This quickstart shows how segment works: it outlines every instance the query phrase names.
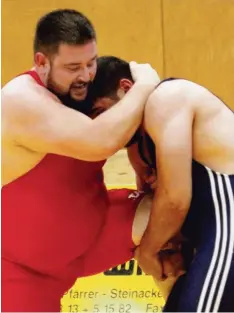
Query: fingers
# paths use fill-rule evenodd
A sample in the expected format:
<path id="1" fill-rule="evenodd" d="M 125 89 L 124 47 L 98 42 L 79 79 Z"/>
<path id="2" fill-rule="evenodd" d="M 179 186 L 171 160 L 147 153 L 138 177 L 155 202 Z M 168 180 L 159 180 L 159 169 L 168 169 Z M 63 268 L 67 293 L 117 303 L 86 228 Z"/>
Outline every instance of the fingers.
<path id="1" fill-rule="evenodd" d="M 160 81 L 160 79 L 157 72 L 152 68 L 150 64 L 139 64 L 134 61 L 132 61 L 128 64 L 130 65 L 130 69 L 134 82 L 138 82 L 142 84 L 155 87 Z"/>
<path id="2" fill-rule="evenodd" d="M 166 278 L 163 274 L 163 267 L 157 255 L 156 256 L 144 254 L 142 253 L 141 252 L 140 248 L 138 247 L 135 252 L 135 258 L 137 261 L 143 272 L 149 275 L 150 275 L 154 276 L 157 280 L 161 281 L 165 279 Z"/>
<path id="3" fill-rule="evenodd" d="M 167 252 L 162 251 L 161 253 L 160 251 L 160 256 L 163 266 L 163 272 L 166 277 L 178 277 L 184 274 L 185 272 L 183 257 L 182 257 L 181 253 L 177 252 L 171 254 Z"/>

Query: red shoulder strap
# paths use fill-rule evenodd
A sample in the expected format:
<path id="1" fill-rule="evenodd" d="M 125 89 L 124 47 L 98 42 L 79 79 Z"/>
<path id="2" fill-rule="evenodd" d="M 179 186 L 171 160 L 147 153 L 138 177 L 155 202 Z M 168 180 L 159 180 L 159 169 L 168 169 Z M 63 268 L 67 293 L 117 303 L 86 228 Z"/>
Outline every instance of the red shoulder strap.
<path id="1" fill-rule="evenodd" d="M 40 85 L 44 87 L 46 87 L 42 81 L 41 80 L 37 72 L 33 70 L 31 70 L 26 72 L 25 72 L 20 75 L 24 75 L 27 74 L 29 75 Z"/>

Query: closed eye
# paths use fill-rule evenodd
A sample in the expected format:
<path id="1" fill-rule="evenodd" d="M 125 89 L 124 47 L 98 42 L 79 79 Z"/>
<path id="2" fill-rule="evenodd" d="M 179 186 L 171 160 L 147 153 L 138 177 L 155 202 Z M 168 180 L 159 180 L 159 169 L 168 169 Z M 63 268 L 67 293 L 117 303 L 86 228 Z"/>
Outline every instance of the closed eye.
<path id="1" fill-rule="evenodd" d="M 67 68 L 69 71 L 74 72 L 78 71 L 79 69 L 79 67 L 75 67 L 73 68 Z"/>

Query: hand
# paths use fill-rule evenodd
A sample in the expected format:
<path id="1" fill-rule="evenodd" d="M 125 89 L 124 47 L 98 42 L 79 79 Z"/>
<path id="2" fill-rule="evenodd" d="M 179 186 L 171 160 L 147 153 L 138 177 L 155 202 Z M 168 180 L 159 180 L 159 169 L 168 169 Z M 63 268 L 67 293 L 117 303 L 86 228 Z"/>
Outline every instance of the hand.
<path id="1" fill-rule="evenodd" d="M 151 275 L 157 280 L 159 280 L 161 281 L 165 279 L 163 272 L 163 266 L 159 256 L 159 254 L 154 254 L 150 253 L 146 250 L 140 246 L 136 249 L 134 256 L 144 273 Z"/>
<path id="2" fill-rule="evenodd" d="M 177 278 L 185 273 L 184 262 L 182 254 L 179 252 L 178 252 L 171 250 L 165 250 L 159 252 L 160 258 L 163 265 L 163 269 L 164 277 L 168 278 L 173 277 Z"/>
<path id="3" fill-rule="evenodd" d="M 151 85 L 152 87 L 156 87 L 156 85 L 160 82 L 160 78 L 156 71 L 149 65 L 151 64 L 139 64 L 135 62 L 130 62 L 130 68 L 132 76 L 134 81 L 140 83 L 147 85 Z"/>
<path id="4" fill-rule="evenodd" d="M 137 174 L 136 177 L 136 182 L 137 190 L 140 191 L 144 192 L 145 193 L 150 193 L 151 190 L 149 185 L 140 177 Z"/>
<path id="5" fill-rule="evenodd" d="M 156 174 L 154 170 L 150 168 L 147 168 L 144 175 L 143 174 L 143 178 L 146 184 L 148 184 L 151 190 L 156 190 L 157 186 L 157 178 Z"/>

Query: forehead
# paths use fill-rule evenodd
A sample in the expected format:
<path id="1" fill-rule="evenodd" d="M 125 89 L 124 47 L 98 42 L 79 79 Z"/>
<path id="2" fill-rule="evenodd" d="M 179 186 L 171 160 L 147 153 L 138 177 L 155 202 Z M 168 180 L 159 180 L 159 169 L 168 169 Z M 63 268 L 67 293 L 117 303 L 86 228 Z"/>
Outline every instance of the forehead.
<path id="1" fill-rule="evenodd" d="M 58 51 L 58 52 L 55 58 L 59 61 L 63 61 L 69 64 L 70 63 L 76 63 L 76 64 L 89 62 L 91 60 L 95 57 L 97 56 L 97 48 L 96 41 L 93 40 L 89 42 L 82 45 L 76 45 L 60 44 Z"/>
<path id="2" fill-rule="evenodd" d="M 100 98 L 96 99 L 96 100 L 93 106 L 95 108 L 108 108 L 112 106 L 118 102 L 118 100 L 114 100 L 108 97 L 104 97 Z"/>
<path id="3" fill-rule="evenodd" d="M 101 97 L 103 98 L 99 98 L 93 103 L 92 110 L 92 117 L 94 118 L 98 116 L 100 114 L 104 112 L 114 105 L 117 102 L 107 97 Z"/>

